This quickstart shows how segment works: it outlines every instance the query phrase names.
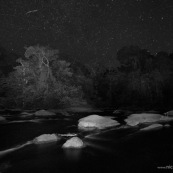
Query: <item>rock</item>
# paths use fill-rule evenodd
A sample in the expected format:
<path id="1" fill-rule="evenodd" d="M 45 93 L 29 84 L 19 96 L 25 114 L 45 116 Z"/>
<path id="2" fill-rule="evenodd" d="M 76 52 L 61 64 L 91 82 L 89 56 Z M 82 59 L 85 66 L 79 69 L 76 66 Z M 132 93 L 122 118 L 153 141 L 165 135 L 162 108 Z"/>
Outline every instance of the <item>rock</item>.
<path id="1" fill-rule="evenodd" d="M 6 118 L 1 116 L 0 117 L 0 122 L 2 122 L 6 121 Z"/>
<path id="2" fill-rule="evenodd" d="M 171 125 L 169 124 L 165 124 L 164 127 L 167 128 L 171 127 Z"/>
<path id="3" fill-rule="evenodd" d="M 21 113 L 21 118 L 30 118 L 34 115 L 32 113 L 24 112 Z"/>
<path id="4" fill-rule="evenodd" d="M 56 114 L 52 112 L 44 110 L 40 110 L 38 111 L 37 111 L 33 114 L 36 116 L 41 116 L 45 117 L 46 116 L 55 116 Z"/>
<path id="5" fill-rule="evenodd" d="M 163 116 L 159 114 L 142 113 L 141 113 L 139 114 L 132 114 L 126 119 L 125 120 L 126 123 L 131 126 L 135 126 L 141 123 L 154 123 L 160 121 Z"/>
<path id="6" fill-rule="evenodd" d="M 33 115 L 33 113 L 23 112 L 22 111 L 21 115 Z"/>
<path id="7" fill-rule="evenodd" d="M 62 148 L 83 148 L 84 147 L 84 143 L 83 142 L 80 138 L 76 137 L 74 137 L 68 140 L 63 144 Z"/>
<path id="8" fill-rule="evenodd" d="M 60 136 L 59 138 L 56 134 L 44 134 L 42 135 L 41 135 L 35 138 L 33 141 L 34 144 L 41 144 L 46 143 L 55 142 L 59 140 L 60 140 Z"/>
<path id="9" fill-rule="evenodd" d="M 116 120 L 112 120 L 112 119 L 108 117 L 104 117 L 97 115 L 91 115 L 86 117 L 85 117 L 81 119 L 79 119 L 78 123 L 79 121 L 78 127 L 83 129 L 88 128 L 93 128 L 104 129 L 104 128 L 116 126 L 120 124 L 120 122 L 119 124 Z"/>
<path id="10" fill-rule="evenodd" d="M 144 128 L 140 129 L 142 131 L 155 130 L 161 129 L 163 126 L 162 124 L 153 124 L 149 126 Z"/>
<path id="11" fill-rule="evenodd" d="M 169 117 L 173 117 L 173 110 L 169 111 L 165 113 L 164 114 L 164 115 Z"/>
<path id="12" fill-rule="evenodd" d="M 66 134 L 58 134 L 59 136 L 64 137 L 73 137 L 78 135 L 74 133 L 68 133 Z"/>
<path id="13" fill-rule="evenodd" d="M 128 125 L 127 125 L 123 125 L 117 128 L 118 129 L 129 129 L 133 127 Z"/>
<path id="14" fill-rule="evenodd" d="M 162 116 L 159 121 L 159 122 L 163 123 L 167 123 L 168 122 L 173 121 L 173 117 L 166 116 Z"/>

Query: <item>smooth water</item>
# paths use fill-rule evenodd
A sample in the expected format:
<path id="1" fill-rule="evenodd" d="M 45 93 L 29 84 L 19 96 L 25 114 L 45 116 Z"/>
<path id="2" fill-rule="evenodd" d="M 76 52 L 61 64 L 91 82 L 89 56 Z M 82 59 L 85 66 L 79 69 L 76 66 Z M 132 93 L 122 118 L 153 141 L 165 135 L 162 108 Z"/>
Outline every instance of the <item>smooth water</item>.
<path id="1" fill-rule="evenodd" d="M 173 143 L 172 138 L 173 130 L 172 126 L 168 128 L 146 132 L 139 132 L 139 128 L 114 128 L 101 131 L 82 131 L 78 130 L 77 125 L 78 116 L 72 117 L 61 118 L 54 120 L 47 120 L 27 121 L 23 122 L 17 121 L 0 125 L 0 173 L 4 172 L 11 173 L 15 172 L 18 173 L 58 173 L 81 172 L 106 172 L 104 173 L 114 172 L 135 173 L 163 171 L 160 167 L 170 166 L 169 169 L 173 169 Z M 82 149 L 62 149 L 62 145 L 69 137 L 64 137 L 59 141 L 55 143 L 35 145 L 31 142 L 34 138 L 42 134 L 50 134 L 53 133 L 59 134 L 76 133 L 85 143 L 86 147 Z"/>

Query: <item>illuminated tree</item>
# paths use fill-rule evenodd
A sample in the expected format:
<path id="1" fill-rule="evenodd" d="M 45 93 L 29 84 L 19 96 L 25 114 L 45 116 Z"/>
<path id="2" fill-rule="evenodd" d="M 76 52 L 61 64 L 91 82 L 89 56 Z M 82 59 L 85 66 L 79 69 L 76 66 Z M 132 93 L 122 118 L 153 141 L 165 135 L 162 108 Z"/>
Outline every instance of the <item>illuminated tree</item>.
<path id="1" fill-rule="evenodd" d="M 27 48 L 26 47 L 25 58 L 16 59 L 19 65 L 15 67 L 15 71 L 11 73 L 7 79 L 9 90 L 8 94 L 10 99 L 11 99 L 18 105 L 24 107 L 28 106 L 41 107 L 57 106 L 69 103 L 70 105 L 71 100 L 75 98 L 80 97 L 80 87 L 73 85 L 70 81 L 72 80 L 73 74 L 70 67 L 70 63 L 58 59 L 58 50 L 52 50 L 48 48 L 39 46 L 31 46 Z"/>

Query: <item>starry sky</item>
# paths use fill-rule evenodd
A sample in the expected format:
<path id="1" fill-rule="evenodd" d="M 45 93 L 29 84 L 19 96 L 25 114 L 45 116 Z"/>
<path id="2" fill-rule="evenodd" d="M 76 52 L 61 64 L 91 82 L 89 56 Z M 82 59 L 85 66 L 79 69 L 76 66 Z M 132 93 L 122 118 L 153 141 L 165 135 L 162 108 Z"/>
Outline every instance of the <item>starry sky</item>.
<path id="1" fill-rule="evenodd" d="M 38 44 L 58 49 L 62 53 L 66 54 L 74 58 L 87 62 L 91 62 L 94 60 L 105 62 L 113 62 L 115 59 L 117 51 L 124 46 L 132 45 L 136 45 L 141 48 L 148 49 L 151 53 L 155 53 L 161 51 L 173 52 L 173 0 L 0 0 L 0 45 L 9 50 L 23 56 L 25 49 L 23 47 Z"/>

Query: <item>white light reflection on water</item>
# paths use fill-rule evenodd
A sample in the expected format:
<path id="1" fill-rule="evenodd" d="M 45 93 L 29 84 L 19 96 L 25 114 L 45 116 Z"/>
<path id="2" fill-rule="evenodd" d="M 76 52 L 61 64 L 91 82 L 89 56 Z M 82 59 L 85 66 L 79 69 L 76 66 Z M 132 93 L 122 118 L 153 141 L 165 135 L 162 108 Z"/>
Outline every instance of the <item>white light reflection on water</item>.
<path id="1" fill-rule="evenodd" d="M 91 141 L 85 141 L 85 145 L 89 147 L 93 148 L 97 150 L 99 150 L 103 152 L 110 153 L 111 154 L 113 150 L 105 146 L 105 147 L 102 145 L 95 143 Z"/>

